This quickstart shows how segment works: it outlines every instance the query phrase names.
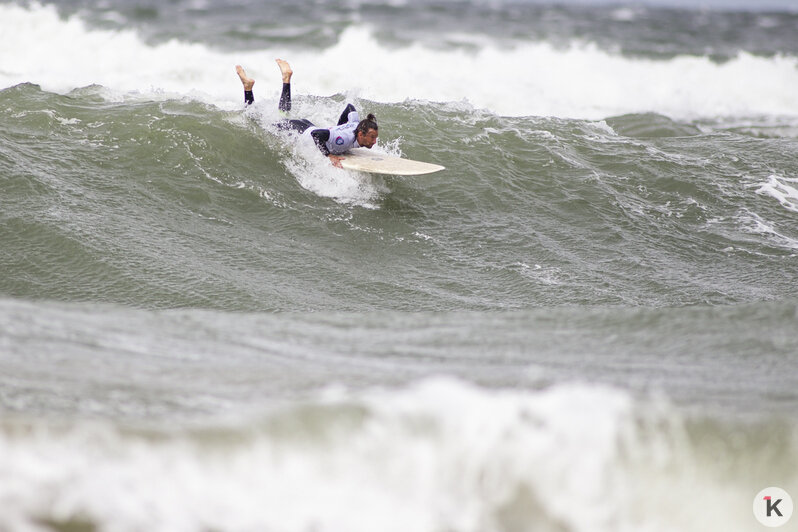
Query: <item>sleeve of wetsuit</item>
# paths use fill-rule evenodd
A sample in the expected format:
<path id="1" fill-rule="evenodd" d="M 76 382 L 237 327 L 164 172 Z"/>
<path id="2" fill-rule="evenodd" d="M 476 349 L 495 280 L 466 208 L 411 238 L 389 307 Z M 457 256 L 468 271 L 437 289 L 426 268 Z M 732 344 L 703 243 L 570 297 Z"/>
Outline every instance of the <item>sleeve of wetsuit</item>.
<path id="1" fill-rule="evenodd" d="M 356 109 L 350 102 L 344 110 L 340 116 L 337 125 L 342 125 L 348 122 L 349 118 L 349 114 L 356 111 Z"/>
<path id="2" fill-rule="evenodd" d="M 330 135 L 330 131 L 327 129 L 315 129 L 310 134 L 314 141 L 317 146 L 320 150 L 325 156 L 329 156 L 330 154 L 325 142 L 329 141 Z"/>

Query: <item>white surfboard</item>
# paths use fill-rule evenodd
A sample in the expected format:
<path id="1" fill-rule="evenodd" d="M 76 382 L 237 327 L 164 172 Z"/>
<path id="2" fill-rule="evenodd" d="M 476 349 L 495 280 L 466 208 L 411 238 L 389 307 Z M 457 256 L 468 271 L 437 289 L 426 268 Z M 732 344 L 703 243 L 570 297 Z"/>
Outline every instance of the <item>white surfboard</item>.
<path id="1" fill-rule="evenodd" d="M 421 175 L 436 172 L 445 169 L 445 167 L 435 164 L 413 160 L 371 151 L 365 148 L 355 148 L 342 155 L 341 166 L 345 169 L 380 174 L 403 175 Z"/>

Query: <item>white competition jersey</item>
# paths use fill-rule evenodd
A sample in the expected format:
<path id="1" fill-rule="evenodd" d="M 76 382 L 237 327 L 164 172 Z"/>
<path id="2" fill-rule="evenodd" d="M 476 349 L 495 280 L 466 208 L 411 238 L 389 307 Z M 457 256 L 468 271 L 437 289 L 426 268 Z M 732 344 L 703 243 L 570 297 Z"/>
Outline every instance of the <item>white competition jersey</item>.
<path id="1" fill-rule="evenodd" d="M 356 130 L 357 126 L 360 121 L 358 111 L 351 111 L 347 116 L 347 122 L 341 125 L 328 128 L 330 132 L 330 138 L 325 144 L 330 154 L 336 155 L 344 153 L 353 148 L 360 147 L 356 140 Z M 310 137 L 311 132 L 321 128 L 312 127 L 302 134 Z"/>

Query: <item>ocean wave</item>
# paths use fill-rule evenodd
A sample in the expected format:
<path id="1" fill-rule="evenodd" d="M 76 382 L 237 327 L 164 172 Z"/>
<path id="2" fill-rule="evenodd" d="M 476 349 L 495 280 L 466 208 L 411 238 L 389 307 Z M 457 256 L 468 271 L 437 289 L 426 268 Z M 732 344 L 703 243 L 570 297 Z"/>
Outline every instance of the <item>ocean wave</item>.
<path id="1" fill-rule="evenodd" d="M 450 379 L 429 379 L 400 390 L 373 390 L 354 394 L 332 390 L 319 398 L 248 419 L 192 428 L 140 429 L 88 421 L 69 423 L 5 419 L 0 426 L 0 527 L 17 530 L 35 529 L 41 522 L 59 529 L 77 526 L 119 530 L 319 530 L 512 531 L 529 529 L 586 531 L 749 530 L 753 525 L 750 502 L 762 478 L 777 476 L 782 487 L 795 491 L 797 478 L 778 464 L 796 460 L 796 434 L 782 427 L 777 450 L 740 429 L 693 429 L 664 403 L 644 405 L 618 390 L 586 385 L 562 385 L 538 392 L 488 391 Z M 715 445 L 733 436 L 736 445 Z"/>
<path id="2" fill-rule="evenodd" d="M 796 301 L 682 308 L 563 307 L 508 311 L 407 312 L 400 310 L 345 312 L 324 311 L 281 313 L 186 309 L 146 310 L 106 304 L 0 299 L 0 342 L 4 355 L 0 361 L 0 408 L 7 412 L 48 417 L 72 416 L 157 425 L 233 416 L 272 404 L 309 397 L 332 385 L 356 391 L 371 386 L 386 387 L 405 386 L 431 375 L 447 375 L 491 389 L 533 390 L 570 382 L 589 382 L 623 390 L 635 398 L 666 396 L 679 411 L 726 421 L 747 420 L 795 423 L 795 410 L 787 407 L 796 400 L 794 376 L 777 368 L 794 363 L 798 344 L 792 332 L 796 316 Z M 751 275 L 751 283 L 768 282 Z"/>
<path id="3" fill-rule="evenodd" d="M 501 309 L 573 303 L 655 305 L 741 302 L 781 297 L 789 291 L 790 256 L 795 253 L 792 186 L 785 176 L 766 188 L 775 167 L 781 176 L 795 175 L 795 163 L 786 152 L 773 150 L 792 139 L 763 139 L 682 123 L 657 115 L 627 115 L 600 121 L 504 117 L 460 103 L 433 104 L 420 101 L 388 104 L 353 98 L 358 107 L 381 117 L 380 143 L 375 149 L 444 165 L 448 170 L 431 177 L 400 178 L 353 174 L 331 167 L 320 154 L 273 130 L 276 108 L 261 99 L 244 113 L 185 99 L 107 101 L 104 88 L 90 87 L 59 95 L 29 84 L 0 91 L 2 121 L 0 157 L 6 199 L 2 288 L 6 294 L 19 297 L 93 300 L 151 307 L 194 306 L 243 310 L 332 308 Z M 320 124 L 332 122 L 347 100 L 339 95 L 330 98 L 297 97 L 296 111 Z M 767 283 L 751 283 L 751 276 L 763 276 Z"/>
<path id="4" fill-rule="evenodd" d="M 510 46 L 484 39 L 470 48 L 438 49 L 417 42 L 397 47 L 377 41 L 374 30 L 365 25 L 349 26 L 327 49 L 301 50 L 278 46 L 226 52 L 208 45 L 174 39 L 149 45 L 133 30 L 105 30 L 88 27 L 76 14 L 62 20 L 53 6 L 22 7 L 7 3 L 0 6 L 0 65 L 0 87 L 31 81 L 53 91 L 63 92 L 96 83 L 125 95 L 137 94 L 159 99 L 165 94 L 194 98 L 226 108 L 240 106 L 241 90 L 232 65 L 244 64 L 259 82 L 255 90 L 265 98 L 276 99 L 280 79 L 272 59 L 288 54 L 296 70 L 295 92 L 322 96 L 344 92 L 382 103 L 401 102 L 411 99 L 442 102 L 468 101 L 473 106 L 508 116 L 547 116 L 598 119 L 621 114 L 655 112 L 679 119 L 745 116 L 797 116 L 798 108 L 793 89 L 798 85 L 798 59 L 792 55 L 758 56 L 743 52 L 721 63 L 709 57 L 682 55 L 664 59 L 631 58 L 599 48 L 595 44 L 574 42 L 565 47 L 545 42 L 517 42 Z M 345 65 L 337 59 L 347 57 Z"/>

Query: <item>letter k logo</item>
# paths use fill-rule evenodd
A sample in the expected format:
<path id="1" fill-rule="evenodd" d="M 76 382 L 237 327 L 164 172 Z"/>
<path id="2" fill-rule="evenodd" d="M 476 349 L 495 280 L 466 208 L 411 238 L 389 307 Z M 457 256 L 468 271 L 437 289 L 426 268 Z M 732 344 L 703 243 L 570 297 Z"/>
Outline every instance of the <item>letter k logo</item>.
<path id="1" fill-rule="evenodd" d="M 777 487 L 770 487 L 760 491 L 754 498 L 753 503 L 753 513 L 755 518 L 763 525 L 767 527 L 780 527 L 785 525 L 790 519 L 794 510 L 792 497 L 784 489 Z"/>
<path id="2" fill-rule="evenodd" d="M 778 508 L 778 506 L 782 501 L 782 499 L 778 499 L 774 504 L 771 496 L 766 496 L 763 498 L 766 502 L 766 513 L 767 517 L 771 517 L 772 513 L 775 512 L 779 517 L 783 516 L 781 512 Z"/>

